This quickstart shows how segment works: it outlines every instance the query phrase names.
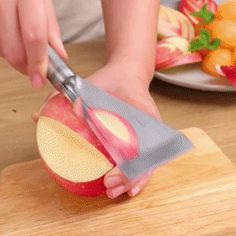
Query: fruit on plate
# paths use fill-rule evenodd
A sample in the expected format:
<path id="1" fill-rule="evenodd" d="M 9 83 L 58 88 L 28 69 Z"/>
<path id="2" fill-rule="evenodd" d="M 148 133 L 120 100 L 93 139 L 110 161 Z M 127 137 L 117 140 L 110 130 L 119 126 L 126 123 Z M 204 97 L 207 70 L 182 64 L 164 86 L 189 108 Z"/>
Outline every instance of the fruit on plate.
<path id="1" fill-rule="evenodd" d="M 236 47 L 233 52 L 233 64 L 236 65 Z"/>
<path id="2" fill-rule="evenodd" d="M 156 59 L 156 69 L 160 70 L 161 69 L 165 69 L 172 68 L 177 66 L 195 63 L 202 61 L 202 57 L 200 53 L 193 53 L 189 52 L 189 42 L 185 39 L 179 36 L 175 36 L 167 38 L 166 38 L 162 40 L 157 44 Z"/>
<path id="3" fill-rule="evenodd" d="M 230 1 L 226 1 L 219 5 L 218 10 L 216 16 L 219 19 L 224 19 L 236 21 L 236 1 L 234 0 L 228 0 Z"/>
<path id="4" fill-rule="evenodd" d="M 40 115 L 37 124 L 37 143 L 41 158 L 47 169 L 56 182 L 72 193 L 82 196 L 88 196 L 92 197 L 105 195 L 105 187 L 103 184 L 103 178 L 105 174 L 113 168 L 116 164 L 115 162 L 94 134 L 85 121 L 83 115 L 80 117 L 75 116 L 72 110 L 72 105 L 64 95 L 60 94 L 56 94 L 47 101 L 40 111 Z M 136 158 L 138 151 L 138 145 L 136 136 L 133 129 L 123 118 L 111 113 L 101 110 L 94 109 L 90 111 L 97 126 L 101 127 L 102 131 L 109 141 L 118 143 L 115 147 L 124 150 L 124 158 L 129 159 Z"/>
<path id="5" fill-rule="evenodd" d="M 233 63 L 233 54 L 230 50 L 226 49 L 218 49 L 208 53 L 204 59 L 203 58 L 202 67 L 203 71 L 217 77 L 219 76 L 219 71 L 217 70 L 217 66 L 231 66 Z"/>
<path id="6" fill-rule="evenodd" d="M 158 21 L 158 37 L 160 38 L 164 38 L 172 36 L 181 36 L 189 41 L 193 39 L 195 35 L 194 28 L 193 26 L 186 16 L 180 12 L 171 8 L 163 6 L 161 6 L 160 9 Z"/>
<path id="7" fill-rule="evenodd" d="M 233 49 L 236 48 L 236 22 L 231 20 L 221 19 L 223 20 L 215 20 L 215 21 L 211 23 L 211 28 L 210 32 L 212 36 L 212 38 L 218 38 L 220 39 L 222 43 L 222 47 Z"/>
<path id="8" fill-rule="evenodd" d="M 210 11 L 214 13 L 216 13 L 217 9 L 217 5 L 215 1 L 213 0 L 182 0 L 179 6 L 179 10 L 186 15 L 191 22 L 195 25 L 200 23 L 201 21 L 202 20 L 197 17 L 192 15 L 190 15 L 194 12 L 199 12 L 202 7 L 207 4 L 207 9 Z"/>
<path id="9" fill-rule="evenodd" d="M 236 86 L 236 66 L 221 66 L 220 69 L 220 73 L 221 73 L 231 82 L 233 86 Z"/>

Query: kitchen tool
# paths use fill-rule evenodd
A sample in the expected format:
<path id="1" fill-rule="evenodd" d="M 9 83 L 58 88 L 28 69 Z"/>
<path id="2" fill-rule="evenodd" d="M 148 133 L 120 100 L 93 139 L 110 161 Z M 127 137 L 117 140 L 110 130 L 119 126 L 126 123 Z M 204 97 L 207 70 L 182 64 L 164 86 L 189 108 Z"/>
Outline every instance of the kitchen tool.
<path id="1" fill-rule="evenodd" d="M 162 122 L 148 115 L 134 107 L 124 102 L 102 90 L 94 86 L 85 80 L 82 79 L 71 70 L 50 46 L 49 48 L 49 56 L 48 77 L 50 81 L 58 91 L 63 92 L 73 103 L 78 98 L 82 99 L 82 103 L 85 117 L 87 117 L 87 122 L 101 142 L 110 154 L 125 175 L 130 179 L 134 179 L 139 177 L 163 164 L 164 164 L 186 152 L 191 150 L 193 147 L 191 143 L 185 136 L 185 135 L 166 125 Z M 134 129 L 136 133 L 139 149 L 138 155 L 136 159 L 124 161 L 122 153 L 114 145 L 114 143 L 109 142 L 109 138 L 105 136 L 101 129 L 96 124 L 90 114 L 91 110 L 95 108 L 106 110 L 117 114 L 125 119 Z"/>
<path id="2" fill-rule="evenodd" d="M 231 236 L 236 235 L 236 169 L 234 165 L 202 130 L 194 128 L 190 128 L 183 131 L 196 147 L 194 151 L 160 168 L 152 177 L 149 183 L 138 197 L 130 199 L 125 195 L 116 200 L 105 197 L 99 198 L 87 198 L 75 196 L 58 186 L 49 176 L 39 160 L 15 164 L 4 169 L 0 177 L 0 235 L 9 235 L 14 236 L 25 235 L 44 236 L 55 235 L 59 236 L 69 235 L 73 236 L 82 235 L 124 236 L 128 235 L 147 236 L 167 235 L 172 236 L 181 236 L 185 235 L 196 236 L 204 235 L 213 236 Z M 28 143 L 21 148 L 30 149 L 29 155 L 34 155 L 34 148 L 29 148 Z"/>

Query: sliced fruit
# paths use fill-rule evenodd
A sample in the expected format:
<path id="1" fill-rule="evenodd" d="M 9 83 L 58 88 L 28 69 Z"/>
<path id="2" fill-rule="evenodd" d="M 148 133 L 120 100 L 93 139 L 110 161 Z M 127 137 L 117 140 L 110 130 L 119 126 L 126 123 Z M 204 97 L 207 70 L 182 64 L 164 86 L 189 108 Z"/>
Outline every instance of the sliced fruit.
<path id="1" fill-rule="evenodd" d="M 133 127 L 122 117 L 115 113 L 106 111 L 101 109 L 91 109 L 89 112 L 89 116 L 92 120 L 92 121 L 100 131 L 102 135 L 104 140 L 108 145 L 113 147 L 115 152 L 119 155 L 120 158 L 125 160 L 129 159 L 133 159 L 137 157 L 139 150 L 139 146 L 137 141 L 138 139 L 135 131 Z"/>
<path id="2" fill-rule="evenodd" d="M 233 63 L 236 67 L 236 47 L 233 52 Z"/>
<path id="3" fill-rule="evenodd" d="M 192 16 L 191 13 L 195 12 L 199 12 L 202 8 L 203 6 L 207 4 L 208 6 L 208 10 L 214 13 L 216 13 L 217 9 L 217 5 L 215 1 L 213 0 L 183 0 L 180 2 L 179 9 L 180 11 L 187 16 L 190 21 L 195 25 L 196 24 L 198 24 L 202 21 L 196 17 Z"/>
<path id="4" fill-rule="evenodd" d="M 189 42 L 185 39 L 181 37 L 171 37 L 164 39 L 158 43 L 157 47 L 156 60 L 156 69 L 166 69 L 182 65 L 200 62 L 202 59 L 202 57 L 200 53 L 193 53 L 189 52 Z"/>
<path id="5" fill-rule="evenodd" d="M 160 43 L 157 48 L 156 55 L 156 64 L 157 68 L 161 68 L 167 66 L 168 64 L 170 65 L 176 61 L 176 58 L 182 55 L 182 51 L 175 46 L 175 45 L 168 43 Z"/>
<path id="6" fill-rule="evenodd" d="M 231 82 L 233 86 L 236 86 L 236 66 L 223 66 L 222 65 L 221 70 L 229 81 Z"/>
<path id="7" fill-rule="evenodd" d="M 219 5 L 217 13 L 217 15 L 216 15 L 218 19 L 223 19 L 236 21 L 236 1 L 234 0 L 230 0 L 232 1 L 226 1 Z"/>
<path id="8" fill-rule="evenodd" d="M 190 41 L 194 38 L 194 30 L 193 26 L 186 16 L 180 12 L 168 7 L 161 6 L 160 9 L 158 23 L 158 37 L 160 38 L 164 38 L 172 36 L 181 36 Z"/>
<path id="9" fill-rule="evenodd" d="M 227 48 L 233 49 L 236 48 L 236 24 L 234 21 L 230 20 L 215 20 L 211 25 L 210 31 L 212 36 L 212 38 L 218 38 L 220 39 L 222 43 L 222 47 Z"/>
<path id="10" fill-rule="evenodd" d="M 230 50 L 226 49 L 217 49 L 219 50 L 212 51 L 207 54 L 203 60 L 202 65 L 202 67 L 203 71 L 217 77 L 219 74 L 217 70 L 217 65 L 222 66 L 231 66 L 233 63 L 233 54 Z"/>

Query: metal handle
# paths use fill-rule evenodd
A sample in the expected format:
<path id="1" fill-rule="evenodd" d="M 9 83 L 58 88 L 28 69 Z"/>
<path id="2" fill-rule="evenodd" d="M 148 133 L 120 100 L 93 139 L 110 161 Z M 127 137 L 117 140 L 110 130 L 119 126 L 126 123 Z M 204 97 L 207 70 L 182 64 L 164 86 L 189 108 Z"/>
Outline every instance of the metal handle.
<path id="1" fill-rule="evenodd" d="M 48 70 L 47 75 L 49 80 L 58 91 L 63 92 L 73 101 L 75 101 L 78 96 L 77 92 L 75 90 L 75 85 L 79 83 L 81 79 L 81 78 L 75 74 L 71 68 L 61 59 L 54 49 L 50 46 L 49 45 L 48 53 L 49 59 Z"/>
<path id="2" fill-rule="evenodd" d="M 49 46 L 48 53 L 49 58 L 48 73 L 48 78 L 58 90 L 61 90 L 61 85 L 66 82 L 72 77 L 72 78 L 76 77 L 75 73 L 67 66 L 63 60 L 62 60 L 51 46 Z"/>

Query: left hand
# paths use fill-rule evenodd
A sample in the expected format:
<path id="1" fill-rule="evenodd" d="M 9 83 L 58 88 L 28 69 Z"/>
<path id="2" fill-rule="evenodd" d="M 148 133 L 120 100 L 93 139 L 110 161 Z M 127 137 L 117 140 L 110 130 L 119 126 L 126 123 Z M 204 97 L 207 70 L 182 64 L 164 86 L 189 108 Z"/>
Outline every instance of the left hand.
<path id="1" fill-rule="evenodd" d="M 131 104 L 158 119 L 160 119 L 160 115 L 158 111 L 157 107 L 148 90 L 150 78 L 145 78 L 145 75 L 141 73 L 136 73 L 131 67 L 127 65 L 124 67 L 117 65 L 110 65 L 108 64 L 101 69 L 96 72 L 88 78 L 91 83 L 118 97 L 122 100 L 130 104 Z M 144 187 L 147 183 L 153 173 L 148 173 L 140 179 L 133 181 L 129 181 L 117 166 L 108 173 L 106 175 L 104 179 L 104 184 L 107 189 L 107 196 L 112 199 L 117 197 L 121 195 L 126 192 L 132 197 L 138 194 Z M 75 112 L 76 110 L 76 104 L 75 106 Z"/>

